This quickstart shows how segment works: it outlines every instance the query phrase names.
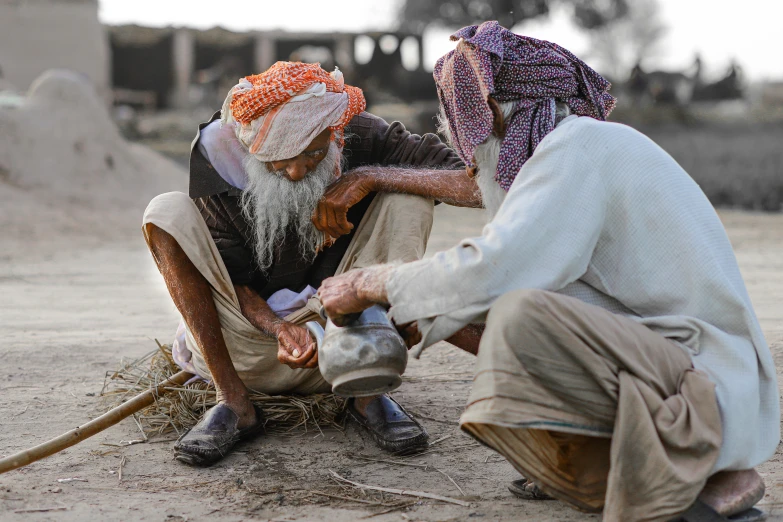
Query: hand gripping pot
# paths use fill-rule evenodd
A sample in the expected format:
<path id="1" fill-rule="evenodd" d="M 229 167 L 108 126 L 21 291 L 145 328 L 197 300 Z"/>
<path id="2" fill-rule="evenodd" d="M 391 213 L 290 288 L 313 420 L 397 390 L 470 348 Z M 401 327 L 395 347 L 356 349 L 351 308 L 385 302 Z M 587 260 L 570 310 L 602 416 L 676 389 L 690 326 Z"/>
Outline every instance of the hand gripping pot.
<path id="1" fill-rule="evenodd" d="M 402 381 L 401 377 L 407 365 L 408 350 L 402 338 L 386 315 L 386 311 L 380 305 L 375 305 L 363 311 L 357 319 L 343 327 L 336 326 L 331 320 L 327 320 L 325 330 L 315 321 L 308 322 L 306 326 L 316 339 L 318 346 L 319 369 L 325 380 L 331 384 L 334 393 L 341 396 L 352 397 L 370 396 L 391 391 L 399 387 Z"/>

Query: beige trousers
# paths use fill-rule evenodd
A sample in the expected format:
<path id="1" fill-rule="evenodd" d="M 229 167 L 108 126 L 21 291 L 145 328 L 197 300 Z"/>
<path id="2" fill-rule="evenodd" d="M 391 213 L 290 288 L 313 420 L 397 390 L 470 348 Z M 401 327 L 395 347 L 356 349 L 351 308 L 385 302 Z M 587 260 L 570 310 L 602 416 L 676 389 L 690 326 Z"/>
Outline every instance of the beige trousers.
<path id="1" fill-rule="evenodd" d="M 535 482 L 546 492 L 584 511 L 604 510 L 605 521 L 627 521 L 668 520 L 688 508 L 699 494 L 716 462 L 721 441 L 721 422 L 713 385 L 706 375 L 693 369 L 689 355 L 681 347 L 631 319 L 563 295 L 537 290 L 509 292 L 496 301 L 489 313 L 478 356 L 476 374 L 467 409 L 461 419 L 461 428 L 505 457 L 525 477 Z"/>
<path id="2" fill-rule="evenodd" d="M 215 244 L 205 223 L 193 201 L 184 193 L 172 192 L 158 196 L 152 200 L 145 211 L 142 228 L 148 243 L 147 224 L 153 224 L 171 235 L 210 284 L 226 344 L 233 364 L 240 378 L 249 389 L 270 394 L 291 392 L 305 394 L 328 391 L 332 388 L 323 379 L 318 369 L 292 369 L 277 360 L 277 341 L 254 327 L 242 314 L 233 284 Z M 416 196 L 397 194 L 379 194 L 374 199 L 357 228 L 353 238 L 337 270 L 337 274 L 374 264 L 398 261 L 406 262 L 420 259 L 424 254 L 433 220 L 433 201 Z M 187 347 L 193 353 L 192 362 L 201 376 L 209 377 L 210 373 L 203 358 L 203 352 L 188 328 L 186 334 Z M 299 325 L 311 320 L 320 320 L 316 312 L 318 303 L 311 299 L 307 306 L 284 318 Z"/>

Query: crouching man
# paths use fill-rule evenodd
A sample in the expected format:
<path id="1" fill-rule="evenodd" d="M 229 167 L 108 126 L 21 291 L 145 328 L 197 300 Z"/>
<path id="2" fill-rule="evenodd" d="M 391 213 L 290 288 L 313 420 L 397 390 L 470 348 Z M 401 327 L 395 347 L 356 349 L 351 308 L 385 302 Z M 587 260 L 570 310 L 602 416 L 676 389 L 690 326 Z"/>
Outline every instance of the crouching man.
<path id="1" fill-rule="evenodd" d="M 335 319 L 377 303 L 388 303 L 396 324 L 416 323 L 425 347 L 443 338 L 478 355 L 474 382 L 461 428 L 505 457 L 528 481 L 524 491 L 548 494 L 584 511 L 603 511 L 606 521 L 727 520 L 761 520 L 764 514 L 751 507 L 764 496 L 764 483 L 754 468 L 772 456 L 779 440 L 780 411 L 774 366 L 722 223 L 700 189 L 673 159 L 648 138 L 626 126 L 604 121 L 614 104 L 606 81 L 571 53 L 555 44 L 515 35 L 492 21 L 456 32 L 457 48 L 439 61 L 434 73 L 452 145 L 466 163 L 475 164 L 484 204 L 494 216 L 478 238 L 463 240 L 458 246 L 424 261 L 366 268 L 325 280 L 318 293 L 328 314 Z"/>
<path id="2" fill-rule="evenodd" d="M 192 149 L 190 169 L 190 194 L 168 193 L 156 197 L 145 211 L 142 230 L 182 320 L 173 352 L 179 365 L 215 383 L 219 401 L 175 446 L 176 459 L 190 464 L 207 465 L 225 456 L 238 440 L 257 434 L 263 425 L 263 412 L 250 403 L 248 389 L 270 394 L 327 392 L 331 389 L 319 373 L 316 345 L 302 324 L 317 318 L 313 295 L 324 278 L 350 270 L 391 261 L 413 261 L 422 258 L 432 223 L 433 199 L 469 206 L 480 206 L 479 191 L 457 156 L 433 135 L 413 136 L 399 123 L 390 124 L 366 112 L 362 90 L 344 84 L 340 72 L 328 73 L 315 64 L 279 62 L 263 74 L 245 77 L 230 92 L 221 111 L 200 128 Z M 427 445 L 428 435 L 423 427 L 386 395 L 351 401 L 349 411 L 384 450 L 410 453 Z"/>

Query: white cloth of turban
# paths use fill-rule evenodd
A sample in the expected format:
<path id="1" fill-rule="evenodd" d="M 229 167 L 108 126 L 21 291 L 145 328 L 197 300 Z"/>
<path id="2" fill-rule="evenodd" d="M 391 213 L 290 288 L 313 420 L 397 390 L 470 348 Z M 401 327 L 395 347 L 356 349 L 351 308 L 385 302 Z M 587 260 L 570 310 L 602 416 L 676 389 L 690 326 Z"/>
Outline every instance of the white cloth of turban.
<path id="1" fill-rule="evenodd" d="M 233 125 L 237 138 L 244 147 L 260 161 L 266 162 L 277 161 L 294 158 L 306 149 L 313 140 L 317 136 L 327 128 L 337 124 L 348 107 L 348 94 L 327 92 L 325 83 L 316 83 L 283 104 L 273 109 L 263 116 L 247 124 L 242 124 L 236 121 L 231 114 L 230 104 L 234 94 L 253 87 L 249 81 L 243 78 L 230 92 L 223 105 L 221 119 L 224 125 Z M 342 80 L 342 73 L 336 70 L 336 79 Z"/>

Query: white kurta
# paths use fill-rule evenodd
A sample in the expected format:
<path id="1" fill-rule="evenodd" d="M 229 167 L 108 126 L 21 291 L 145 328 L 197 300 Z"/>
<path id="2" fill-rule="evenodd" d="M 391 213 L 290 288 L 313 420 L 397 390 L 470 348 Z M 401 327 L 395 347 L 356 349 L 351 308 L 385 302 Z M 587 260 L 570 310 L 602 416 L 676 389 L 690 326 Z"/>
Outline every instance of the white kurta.
<path id="1" fill-rule="evenodd" d="M 484 229 L 481 237 L 462 240 L 458 245 L 431 258 L 398 266 L 387 286 L 392 315 L 399 324 L 417 320 L 425 346 L 446 338 L 470 322 L 481 321 L 497 297 L 516 289 L 534 288 L 559 292 L 633 318 L 680 345 L 692 356 L 694 367 L 707 373 L 715 385 L 723 423 L 723 446 L 714 471 L 752 468 L 771 457 L 780 439 L 780 411 L 774 363 L 753 309 L 730 243 L 717 214 L 696 183 L 664 150 L 629 126 L 570 115 L 545 137 L 519 172 L 496 216 Z"/>

